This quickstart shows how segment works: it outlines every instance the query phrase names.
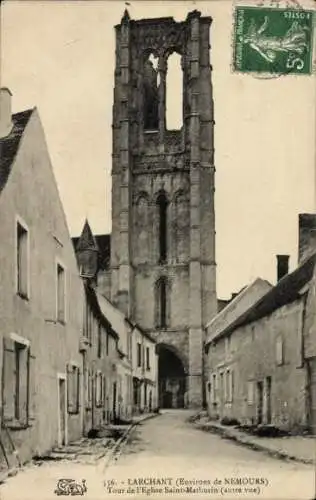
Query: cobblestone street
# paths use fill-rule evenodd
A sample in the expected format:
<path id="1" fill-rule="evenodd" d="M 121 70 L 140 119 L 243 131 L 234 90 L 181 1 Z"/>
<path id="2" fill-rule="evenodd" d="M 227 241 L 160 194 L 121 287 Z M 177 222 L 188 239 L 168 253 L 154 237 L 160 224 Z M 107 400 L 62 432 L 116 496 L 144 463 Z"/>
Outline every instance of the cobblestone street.
<path id="1" fill-rule="evenodd" d="M 20 498 L 23 490 L 23 500 L 38 498 L 43 500 L 56 498 L 54 491 L 60 478 L 71 478 L 81 484 L 82 479 L 86 479 L 87 491 L 83 497 L 90 499 L 107 498 L 158 498 L 162 488 L 165 498 L 250 498 L 310 500 L 314 498 L 314 467 L 272 458 L 262 453 L 247 449 L 213 434 L 204 432 L 193 427 L 187 420 L 191 413 L 186 411 L 166 411 L 159 416 L 143 422 L 132 431 L 127 441 L 112 458 L 108 453 L 95 464 L 90 456 L 86 463 L 82 461 L 78 463 L 72 461 L 44 462 L 40 466 L 34 465 L 27 467 L 16 476 L 8 479 L 0 488 L 0 500 Z M 96 445 L 96 454 L 100 450 Z"/>

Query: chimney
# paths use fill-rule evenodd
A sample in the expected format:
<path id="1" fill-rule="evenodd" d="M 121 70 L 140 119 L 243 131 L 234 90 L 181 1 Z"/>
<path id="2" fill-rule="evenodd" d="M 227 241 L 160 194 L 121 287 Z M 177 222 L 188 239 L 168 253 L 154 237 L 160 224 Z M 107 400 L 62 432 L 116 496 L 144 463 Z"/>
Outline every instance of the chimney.
<path id="1" fill-rule="evenodd" d="M 280 281 L 284 276 L 288 274 L 289 268 L 289 255 L 277 255 L 277 281 Z"/>
<path id="2" fill-rule="evenodd" d="M 299 251 L 298 260 L 299 264 L 308 257 L 312 253 L 316 251 L 316 214 L 299 214 Z"/>
<path id="3" fill-rule="evenodd" d="M 12 122 L 11 101 L 12 94 L 8 88 L 0 88 L 0 139 L 5 137 L 9 135 L 13 126 Z"/>

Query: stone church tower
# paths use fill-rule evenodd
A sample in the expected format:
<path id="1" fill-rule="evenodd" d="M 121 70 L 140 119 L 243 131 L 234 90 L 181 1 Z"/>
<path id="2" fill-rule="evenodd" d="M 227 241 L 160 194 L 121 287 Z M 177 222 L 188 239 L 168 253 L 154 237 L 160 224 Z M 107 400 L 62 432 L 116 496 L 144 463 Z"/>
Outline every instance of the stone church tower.
<path id="1" fill-rule="evenodd" d="M 215 248 L 213 130 L 214 126 L 209 41 L 211 18 L 202 16 L 198 11 L 190 12 L 184 22 L 176 22 L 170 17 L 133 21 L 126 10 L 120 24 L 116 28 L 116 58 L 113 119 L 112 210 L 111 257 L 111 300 L 158 341 L 159 363 L 160 407 L 200 406 L 202 402 L 203 356 L 203 328 L 216 312 Z M 166 79 L 169 57 L 174 51 L 180 55 L 183 78 L 183 122 L 180 130 L 166 130 Z M 152 55 L 159 62 L 156 69 L 151 62 Z"/>

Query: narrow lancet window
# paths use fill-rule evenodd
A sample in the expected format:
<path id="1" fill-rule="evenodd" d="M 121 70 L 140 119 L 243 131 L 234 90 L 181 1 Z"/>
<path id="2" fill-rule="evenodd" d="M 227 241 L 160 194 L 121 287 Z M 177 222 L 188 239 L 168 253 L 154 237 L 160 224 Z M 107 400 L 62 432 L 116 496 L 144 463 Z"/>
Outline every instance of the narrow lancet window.
<path id="1" fill-rule="evenodd" d="M 158 58 L 156 58 L 151 54 L 145 62 L 144 65 L 144 84 L 143 88 L 144 94 L 144 130 L 158 130 L 159 123 L 158 112 L 158 104 L 159 100 L 158 91 L 159 83 L 158 62 Z"/>
<path id="2" fill-rule="evenodd" d="M 162 263 L 167 260 L 167 213 L 168 201 L 166 197 L 165 193 L 161 193 L 158 197 L 157 201 L 159 217 L 159 262 Z"/>
<path id="3" fill-rule="evenodd" d="M 163 329 L 167 327 L 167 284 L 166 279 L 167 278 L 163 277 L 158 280 L 157 285 L 157 325 L 158 327 Z"/>
<path id="4" fill-rule="evenodd" d="M 166 130 L 181 130 L 183 123 L 183 73 L 181 67 L 181 57 L 179 54 L 174 52 L 168 58 L 167 64 L 168 64 L 166 79 Z"/>

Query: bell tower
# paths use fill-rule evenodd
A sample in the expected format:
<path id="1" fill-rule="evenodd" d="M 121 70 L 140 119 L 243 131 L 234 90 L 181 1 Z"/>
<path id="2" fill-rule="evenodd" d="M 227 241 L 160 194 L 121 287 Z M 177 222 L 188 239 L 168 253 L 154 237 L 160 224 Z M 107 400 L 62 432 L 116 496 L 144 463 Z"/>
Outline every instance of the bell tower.
<path id="1" fill-rule="evenodd" d="M 216 312 L 214 186 L 213 107 L 209 36 L 211 17 L 202 17 L 199 11 L 190 12 L 184 22 L 177 22 L 171 17 L 137 20 L 131 20 L 126 10 L 120 24 L 116 26 L 116 59 L 113 116 L 112 211 L 111 258 L 111 299 L 132 319 L 158 341 L 159 359 L 160 407 L 200 406 L 202 401 L 204 327 Z M 168 59 L 175 51 L 181 58 L 182 82 L 182 126 L 177 130 L 168 130 L 166 124 L 166 104 Z"/>

